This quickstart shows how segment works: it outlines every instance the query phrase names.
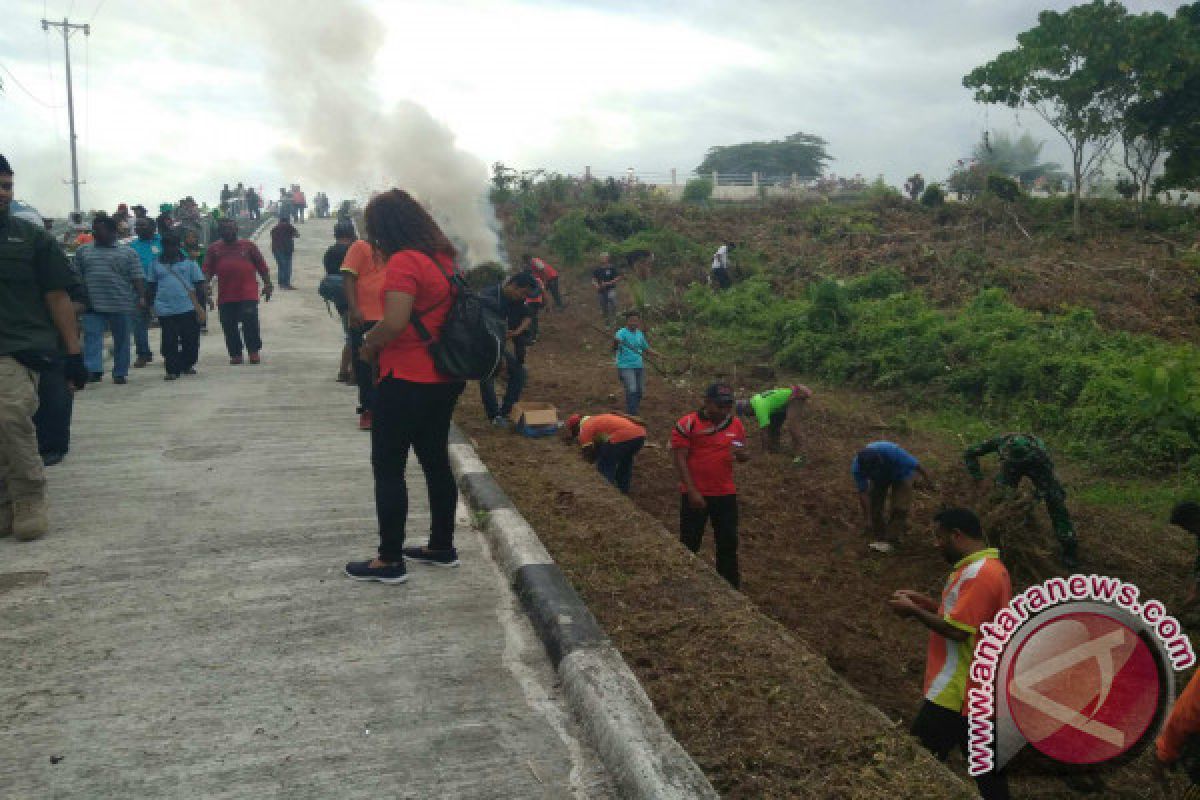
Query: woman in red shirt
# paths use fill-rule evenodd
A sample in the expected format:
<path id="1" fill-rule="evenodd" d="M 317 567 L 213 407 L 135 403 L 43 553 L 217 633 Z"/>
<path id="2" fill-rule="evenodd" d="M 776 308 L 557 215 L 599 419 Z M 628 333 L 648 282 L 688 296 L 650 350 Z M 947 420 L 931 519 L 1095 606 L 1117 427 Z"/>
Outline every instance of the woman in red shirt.
<path id="1" fill-rule="evenodd" d="M 345 573 L 356 580 L 402 583 L 407 579 L 404 559 L 444 566 L 459 565 L 453 539 L 458 492 L 448 459 L 448 431 L 455 404 L 465 385 L 437 371 L 427 344 L 410 323 L 415 313 L 436 342 L 453 301 L 453 290 L 447 275 L 454 273 L 456 251 L 428 213 L 406 192 L 395 189 L 372 198 L 365 211 L 366 238 L 388 263 L 382 289 L 383 317 L 364 338 L 358 357 L 367 362 L 377 361 L 379 379 L 371 430 L 372 460 L 380 543 L 376 559 L 346 564 Z M 415 451 L 427 483 L 431 516 L 431 529 L 427 547 L 404 547 L 408 502 L 405 469 L 410 447 Z"/>

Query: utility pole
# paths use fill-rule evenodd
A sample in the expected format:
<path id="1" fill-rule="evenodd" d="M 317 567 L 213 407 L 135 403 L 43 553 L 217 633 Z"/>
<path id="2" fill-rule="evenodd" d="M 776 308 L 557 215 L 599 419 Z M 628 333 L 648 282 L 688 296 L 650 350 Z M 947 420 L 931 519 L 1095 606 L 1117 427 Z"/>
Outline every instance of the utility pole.
<path id="1" fill-rule="evenodd" d="M 42 18 L 41 23 L 44 31 L 48 31 L 51 27 L 60 28 L 63 35 L 66 67 L 67 103 L 69 120 L 70 136 L 69 141 L 70 145 L 72 176 L 71 183 L 73 190 L 74 210 L 77 214 L 81 212 L 80 192 L 79 188 L 80 184 L 77 161 L 75 127 L 73 105 L 73 95 L 69 41 L 71 34 L 77 30 L 82 30 L 85 36 L 90 35 L 90 24 L 73 24 L 65 17 L 62 22 L 51 22 Z"/>

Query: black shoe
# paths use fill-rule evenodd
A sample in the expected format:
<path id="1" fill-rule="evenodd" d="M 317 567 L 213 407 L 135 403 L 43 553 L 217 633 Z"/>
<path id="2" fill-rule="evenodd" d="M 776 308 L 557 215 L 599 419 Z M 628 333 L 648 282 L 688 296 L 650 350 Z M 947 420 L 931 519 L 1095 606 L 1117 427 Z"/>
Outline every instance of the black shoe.
<path id="1" fill-rule="evenodd" d="M 88 383 L 97 383 L 103 380 L 103 372 L 93 372 L 89 374 Z"/>
<path id="2" fill-rule="evenodd" d="M 119 385 L 123 385 L 127 384 L 127 378 L 123 376 L 115 376 L 113 379 L 113 383 Z"/>
<path id="3" fill-rule="evenodd" d="M 41 453 L 41 457 L 44 467 L 48 467 L 56 465 L 62 462 L 65 457 L 64 453 L 57 452 Z"/>
<path id="4" fill-rule="evenodd" d="M 164 377 L 164 381 L 173 381 L 178 380 L 180 376 L 177 374 L 171 373 L 167 373 Z"/>
<path id="5" fill-rule="evenodd" d="M 457 567 L 460 563 L 458 559 L 456 549 L 440 550 L 431 549 L 427 547 L 406 547 L 402 549 L 404 557 L 420 563 L 445 567 Z"/>
<path id="6" fill-rule="evenodd" d="M 404 562 L 375 568 L 370 567 L 371 560 L 347 563 L 344 569 L 345 574 L 352 579 L 362 581 L 373 581 L 388 584 L 398 584 L 406 582 L 407 578 Z"/>

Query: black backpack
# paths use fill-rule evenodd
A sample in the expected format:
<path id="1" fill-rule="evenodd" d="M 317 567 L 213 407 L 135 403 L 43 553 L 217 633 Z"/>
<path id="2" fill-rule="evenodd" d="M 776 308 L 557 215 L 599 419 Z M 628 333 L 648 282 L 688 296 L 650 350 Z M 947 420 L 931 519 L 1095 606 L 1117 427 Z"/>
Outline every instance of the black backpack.
<path id="1" fill-rule="evenodd" d="M 344 314 L 348 309 L 348 303 L 345 292 L 344 276 L 340 274 L 327 274 L 318 285 L 318 295 L 325 300 L 327 305 L 332 304 L 337 310 L 339 314 Z"/>
<path id="2" fill-rule="evenodd" d="M 435 341 L 419 318 L 433 309 L 413 313 L 410 321 L 421 337 L 426 341 L 436 367 L 439 371 L 458 380 L 489 380 L 495 376 L 500 367 L 506 343 L 507 322 L 481 298 L 470 290 L 461 274 L 456 271 L 447 273 L 435 259 L 435 264 L 449 283 L 452 304 L 441 330 L 439 339 Z"/>

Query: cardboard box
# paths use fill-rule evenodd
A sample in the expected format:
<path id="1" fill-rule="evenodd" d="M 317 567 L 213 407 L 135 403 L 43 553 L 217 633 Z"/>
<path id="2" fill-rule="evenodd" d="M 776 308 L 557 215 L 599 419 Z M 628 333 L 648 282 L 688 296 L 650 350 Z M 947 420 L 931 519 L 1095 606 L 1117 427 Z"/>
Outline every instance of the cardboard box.
<path id="1" fill-rule="evenodd" d="M 534 428 L 545 426 L 558 426 L 558 417 L 556 408 L 551 403 L 528 401 L 522 401 L 515 404 L 510 415 L 510 421 L 519 428 L 529 427 Z"/>

